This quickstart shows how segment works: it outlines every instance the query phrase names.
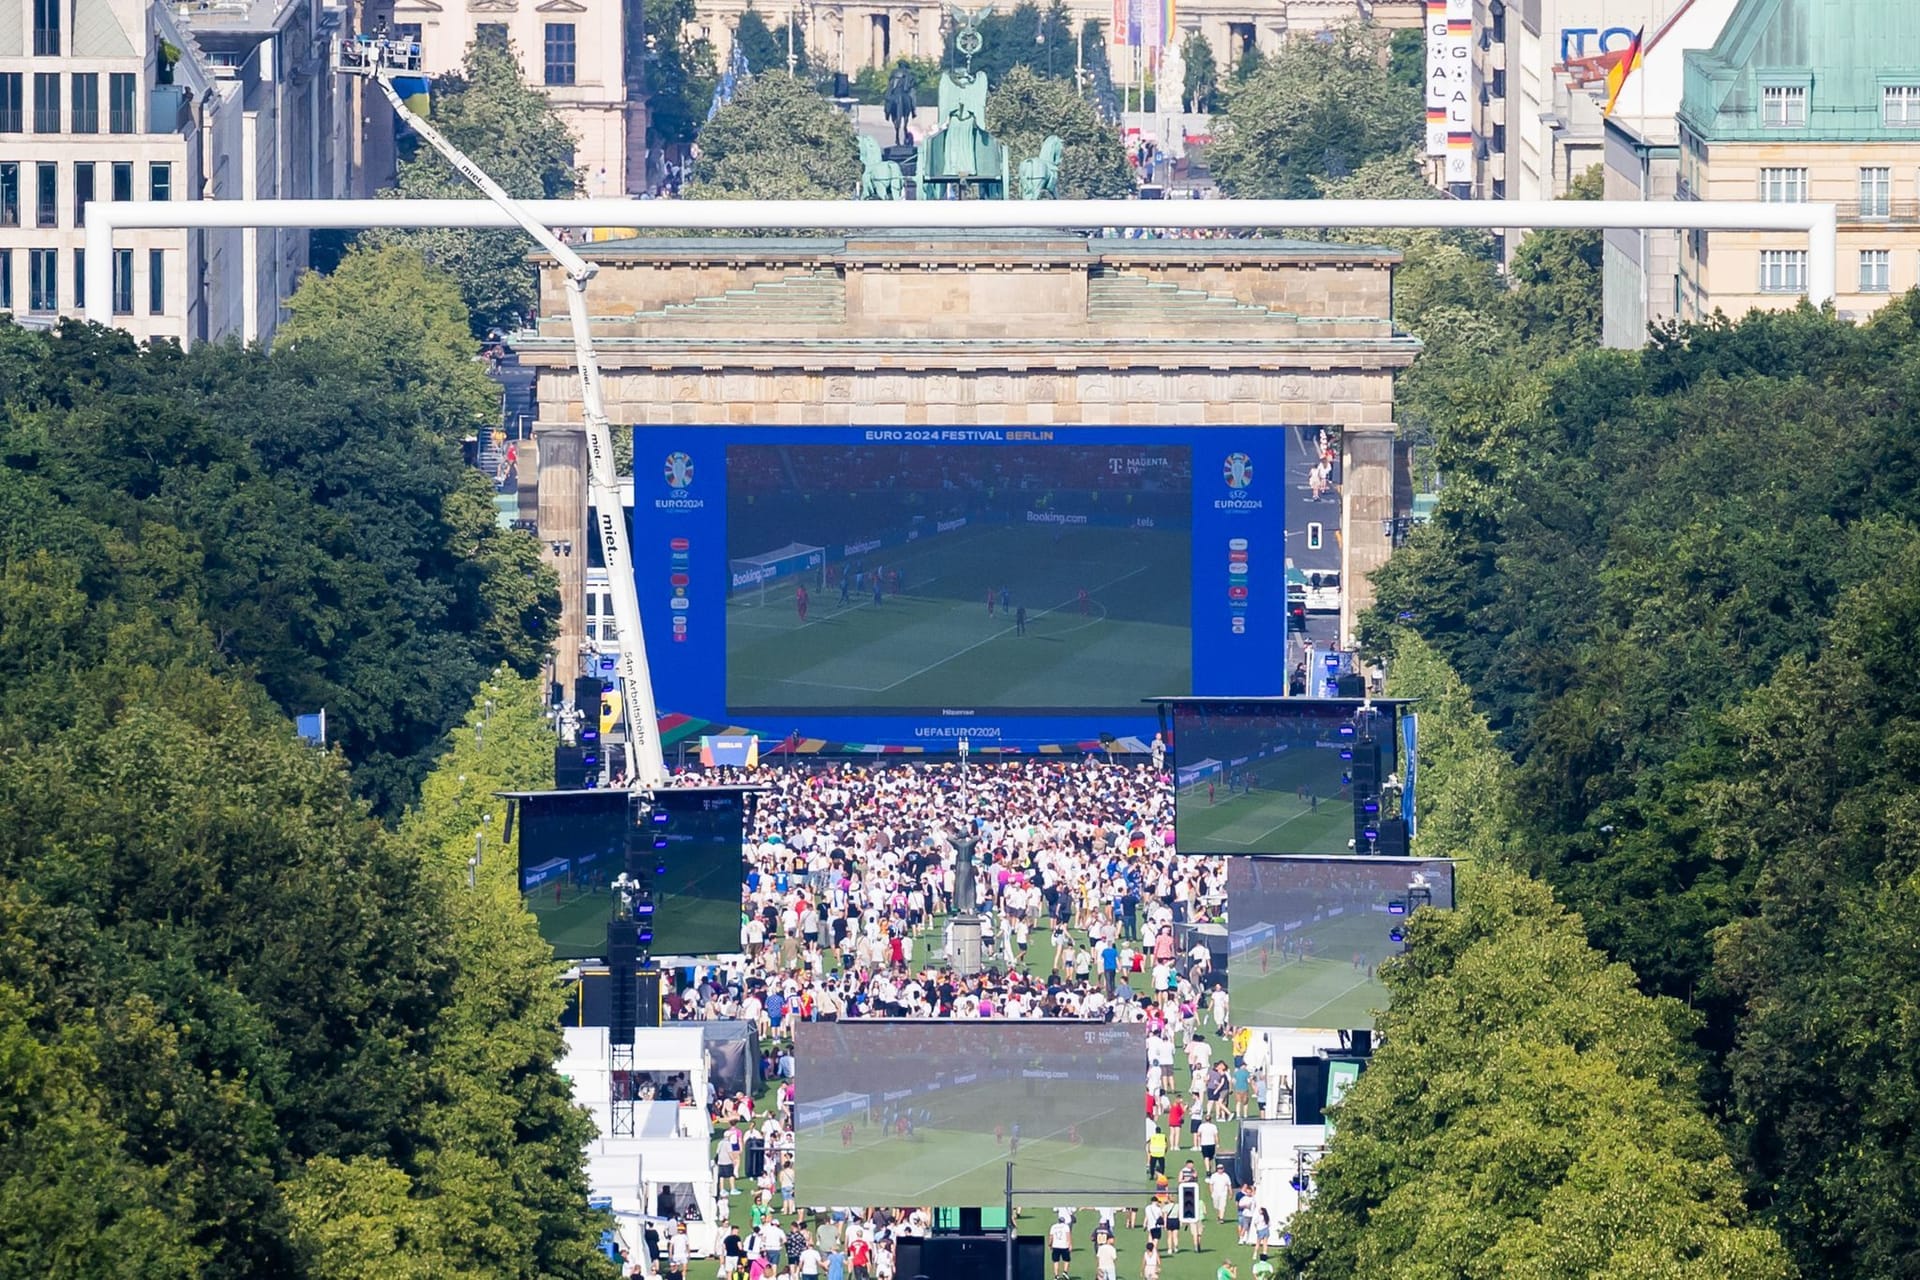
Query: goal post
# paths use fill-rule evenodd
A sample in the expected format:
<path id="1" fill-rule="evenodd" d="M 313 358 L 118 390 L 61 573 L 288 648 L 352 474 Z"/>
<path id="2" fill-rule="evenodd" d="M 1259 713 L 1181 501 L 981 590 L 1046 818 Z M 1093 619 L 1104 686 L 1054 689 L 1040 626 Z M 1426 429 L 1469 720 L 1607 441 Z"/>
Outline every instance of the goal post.
<path id="1" fill-rule="evenodd" d="M 823 546 L 791 543 L 784 547 L 757 555 L 732 559 L 729 563 L 732 599 L 744 603 L 766 605 L 768 586 L 783 580 L 792 580 L 819 589 L 824 589 L 826 552 Z"/>

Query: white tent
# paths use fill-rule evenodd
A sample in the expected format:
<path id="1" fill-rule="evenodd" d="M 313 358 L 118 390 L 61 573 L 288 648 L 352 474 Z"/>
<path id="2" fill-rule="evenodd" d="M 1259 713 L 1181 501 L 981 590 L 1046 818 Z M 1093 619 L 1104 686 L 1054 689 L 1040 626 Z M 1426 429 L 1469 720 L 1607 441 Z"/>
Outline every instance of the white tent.
<path id="1" fill-rule="evenodd" d="M 586 1149 L 590 1194 L 610 1199 L 630 1252 L 637 1249 L 643 1219 L 664 1218 L 663 1235 L 674 1221 L 686 1223 L 691 1251 L 697 1256 L 715 1256 L 722 1237 L 707 1101 L 708 1077 L 700 1028 L 641 1028 L 635 1033 L 634 1072 L 643 1080 L 682 1076 L 691 1083 L 692 1100 L 641 1099 L 633 1102 L 634 1123 L 632 1136 L 611 1137 L 613 1101 L 606 1028 L 564 1027 L 567 1050 L 559 1068 L 572 1082 L 575 1101 L 590 1112 L 598 1133 Z"/>

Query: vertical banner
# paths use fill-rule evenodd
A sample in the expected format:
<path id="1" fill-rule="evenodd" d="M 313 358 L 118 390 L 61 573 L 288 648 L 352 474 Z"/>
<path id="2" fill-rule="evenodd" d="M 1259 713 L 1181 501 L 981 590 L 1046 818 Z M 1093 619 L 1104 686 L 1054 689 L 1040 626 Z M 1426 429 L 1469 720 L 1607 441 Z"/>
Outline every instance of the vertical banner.
<path id="1" fill-rule="evenodd" d="M 1418 765 L 1417 742 L 1417 713 L 1409 712 L 1402 717 L 1403 758 L 1401 807 L 1408 838 L 1411 842 L 1417 833 L 1416 828 L 1415 790 Z"/>
<path id="2" fill-rule="evenodd" d="M 1425 0 L 1426 78 L 1426 131 L 1425 152 L 1429 157 L 1440 158 L 1446 154 L 1447 112 L 1446 38 L 1447 34 L 1447 0 Z"/>
<path id="3" fill-rule="evenodd" d="M 1129 42 L 1129 0 L 1113 0 L 1112 14 L 1109 33 L 1109 42 L 1115 46 L 1126 46 Z"/>
<path id="4" fill-rule="evenodd" d="M 1447 117 L 1446 180 L 1449 184 L 1473 182 L 1472 85 L 1471 49 L 1473 33 L 1473 0 L 1447 0 L 1445 50 L 1447 81 Z"/>

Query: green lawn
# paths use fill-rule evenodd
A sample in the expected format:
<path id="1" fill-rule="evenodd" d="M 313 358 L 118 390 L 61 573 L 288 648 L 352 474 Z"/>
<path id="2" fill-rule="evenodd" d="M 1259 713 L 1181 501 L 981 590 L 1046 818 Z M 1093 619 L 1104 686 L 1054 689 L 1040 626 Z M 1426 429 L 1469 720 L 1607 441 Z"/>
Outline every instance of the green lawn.
<path id="1" fill-rule="evenodd" d="M 869 594 L 840 602 L 838 592 L 811 586 L 808 619 L 799 620 L 793 582 L 741 593 L 729 603 L 727 634 L 729 707 L 1111 707 L 1154 693 L 1184 693 L 1190 689 L 1190 538 L 1171 532 L 1099 528 L 1038 530 L 1025 526 L 989 526 L 943 535 L 867 557 L 903 574 L 902 593 L 876 605 Z M 1026 635 L 998 602 L 999 589 L 1008 588 L 1012 607 L 1027 609 Z M 987 590 L 997 592 L 993 614 L 987 613 Z M 1083 587 L 1090 595 L 1083 613 L 1077 595 Z"/>

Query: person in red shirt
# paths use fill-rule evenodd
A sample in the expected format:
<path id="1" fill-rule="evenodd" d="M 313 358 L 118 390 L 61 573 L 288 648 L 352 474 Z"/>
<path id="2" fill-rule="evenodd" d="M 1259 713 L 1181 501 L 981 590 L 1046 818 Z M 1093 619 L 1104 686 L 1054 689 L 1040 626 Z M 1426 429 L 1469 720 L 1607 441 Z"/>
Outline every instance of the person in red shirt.
<path id="1" fill-rule="evenodd" d="M 1170 1104 L 1168 1118 L 1170 1130 L 1170 1148 L 1176 1150 L 1180 1149 L 1180 1139 L 1185 1116 L 1185 1107 L 1180 1098 L 1175 1095 Z"/>
<path id="2" fill-rule="evenodd" d="M 807 618 L 809 603 L 809 596 L 803 584 L 796 588 L 795 602 L 800 622 L 804 624 Z"/>

